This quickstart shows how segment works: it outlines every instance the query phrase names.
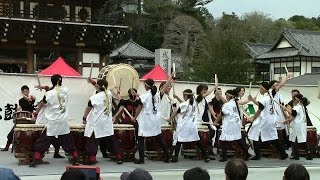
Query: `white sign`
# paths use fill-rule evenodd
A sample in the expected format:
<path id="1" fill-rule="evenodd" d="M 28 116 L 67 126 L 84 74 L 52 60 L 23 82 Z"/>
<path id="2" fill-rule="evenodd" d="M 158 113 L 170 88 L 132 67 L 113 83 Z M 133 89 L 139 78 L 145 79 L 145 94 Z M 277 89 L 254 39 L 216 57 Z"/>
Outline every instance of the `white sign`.
<path id="1" fill-rule="evenodd" d="M 160 65 L 164 71 L 166 71 L 168 75 L 171 75 L 172 62 L 171 55 L 171 49 L 156 49 L 155 52 L 155 65 Z"/>

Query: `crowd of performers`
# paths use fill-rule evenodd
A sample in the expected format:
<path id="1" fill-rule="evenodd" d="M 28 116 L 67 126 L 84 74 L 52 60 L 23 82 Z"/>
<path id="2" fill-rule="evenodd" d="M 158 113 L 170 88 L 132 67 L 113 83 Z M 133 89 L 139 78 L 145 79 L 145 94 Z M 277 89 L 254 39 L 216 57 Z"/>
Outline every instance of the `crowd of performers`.
<path id="1" fill-rule="evenodd" d="M 222 153 L 220 161 L 227 161 L 227 150 L 230 142 L 238 142 L 245 155 L 244 159 L 249 161 L 248 145 L 246 141 L 253 142 L 255 156 L 250 160 L 261 160 L 261 144 L 273 145 L 280 153 L 280 160 L 288 158 L 286 151 L 291 145 L 293 151 L 291 159 L 299 159 L 299 152 L 297 148 L 299 144 L 303 146 L 307 155 L 306 159 L 311 160 L 313 156 L 306 142 L 307 138 L 307 126 L 312 125 L 308 115 L 307 106 L 310 102 L 297 90 L 292 90 L 292 100 L 285 105 L 283 98 L 279 91 L 289 77 L 290 73 L 282 82 L 274 81 L 261 83 L 259 92 L 262 96 L 260 101 L 249 94 L 247 99 L 244 98 L 245 88 L 240 86 L 234 89 L 227 90 L 224 97 L 221 90 L 217 86 L 210 88 L 204 84 L 198 85 L 195 93 L 190 89 L 185 89 L 182 93 L 182 100 L 174 92 L 172 98 L 169 94 L 173 86 L 173 75 L 165 82 L 161 83 L 159 91 L 152 79 L 147 79 L 144 83 L 146 93 L 141 95 L 133 88 L 128 89 L 129 99 L 122 100 L 116 88 L 109 90 L 107 81 L 103 79 L 96 81 L 88 79 L 97 91 L 89 100 L 83 116 L 83 121 L 85 125 L 86 149 L 88 158 L 85 164 L 93 164 L 97 163 L 96 157 L 99 145 L 103 156 L 108 157 L 107 150 L 115 155 L 117 164 L 122 164 L 123 159 L 120 151 L 119 144 L 115 142 L 113 124 L 118 123 L 134 125 L 139 157 L 133 163 L 143 164 L 145 156 L 145 137 L 155 137 L 163 150 L 163 162 L 177 162 L 182 143 L 194 142 L 199 149 L 205 162 L 215 159 L 213 149 L 218 129 L 220 129 L 219 144 Z M 28 86 L 22 86 L 21 91 L 24 97 L 20 99 L 17 111 L 21 110 L 32 112 L 37 124 L 44 124 L 46 128 L 34 146 L 33 161 L 29 167 L 34 167 L 45 162 L 41 159 L 52 143 L 55 148 L 54 158 L 64 158 L 59 153 L 60 145 L 64 151 L 72 155 L 74 165 L 79 164 L 79 156 L 70 132 L 68 121 L 68 89 L 62 85 L 62 77 L 57 74 L 51 77 L 52 87 L 42 86 L 37 87 L 47 90 L 44 96 L 34 109 L 35 97 L 30 95 Z M 169 124 L 175 127 L 173 135 L 174 153 L 170 154 L 168 146 L 161 135 L 161 128 L 162 124 Z M 212 142 L 207 150 L 203 145 L 197 129 L 199 124 L 207 126 Z M 257 112 L 251 116 L 246 115 L 249 101 L 257 105 Z M 9 133 L 7 145 L 2 151 L 6 151 L 12 142 L 13 130 Z M 281 142 L 278 138 L 277 128 L 282 130 L 285 141 Z M 242 128 L 250 123 L 246 134 L 247 139 L 242 138 Z M 211 101 L 207 97 L 213 92 L 215 96 Z M 290 124 L 290 132 L 287 131 Z"/>

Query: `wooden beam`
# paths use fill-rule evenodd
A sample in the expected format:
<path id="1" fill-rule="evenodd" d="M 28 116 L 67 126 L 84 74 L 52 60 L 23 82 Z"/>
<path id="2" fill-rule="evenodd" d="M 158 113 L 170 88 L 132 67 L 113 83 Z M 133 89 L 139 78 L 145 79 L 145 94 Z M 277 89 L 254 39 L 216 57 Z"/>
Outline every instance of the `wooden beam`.
<path id="1" fill-rule="evenodd" d="M 34 72 L 34 50 L 32 45 L 28 44 L 26 45 L 27 47 L 27 52 L 26 50 L 27 56 L 27 73 L 29 74 L 33 74 Z"/>

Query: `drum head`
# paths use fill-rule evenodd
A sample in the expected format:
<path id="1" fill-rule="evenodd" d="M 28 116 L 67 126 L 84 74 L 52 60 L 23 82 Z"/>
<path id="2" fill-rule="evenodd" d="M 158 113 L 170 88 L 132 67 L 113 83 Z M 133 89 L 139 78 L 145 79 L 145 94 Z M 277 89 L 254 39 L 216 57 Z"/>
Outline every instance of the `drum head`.
<path id="1" fill-rule="evenodd" d="M 101 79 L 105 78 L 107 80 L 108 84 L 108 89 L 112 89 L 116 87 L 120 88 L 120 95 L 123 99 L 127 99 L 129 98 L 128 94 L 128 90 L 133 87 L 133 88 L 138 89 L 139 83 L 140 82 L 138 73 L 137 72 L 133 67 L 127 64 L 117 64 L 113 65 L 109 65 L 103 68 L 100 72 L 97 79 Z"/>

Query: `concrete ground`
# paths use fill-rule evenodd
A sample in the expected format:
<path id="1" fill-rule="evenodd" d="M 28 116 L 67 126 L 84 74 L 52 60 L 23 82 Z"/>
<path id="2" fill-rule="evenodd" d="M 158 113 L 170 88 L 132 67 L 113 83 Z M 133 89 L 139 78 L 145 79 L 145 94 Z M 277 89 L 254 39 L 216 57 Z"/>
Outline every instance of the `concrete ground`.
<path id="1" fill-rule="evenodd" d="M 155 180 L 183 180 L 182 176 L 185 171 L 193 167 L 198 166 L 208 170 L 212 179 L 216 180 L 220 180 L 224 179 L 224 169 L 225 163 L 219 162 L 218 160 L 214 160 L 209 163 L 197 160 L 184 159 L 181 155 L 178 163 L 165 163 L 157 161 L 146 160 L 145 164 L 141 165 L 137 165 L 131 162 L 124 162 L 121 166 L 108 159 L 103 159 L 100 153 L 98 159 L 99 163 L 97 164 L 101 169 L 101 174 L 104 180 L 119 180 L 120 175 L 124 172 L 133 170 L 138 167 L 143 168 L 149 171 Z M 48 165 L 41 165 L 36 168 L 31 168 L 26 165 L 18 165 L 18 162 L 11 152 L 0 152 L 0 166 L 10 168 L 23 180 L 59 180 L 67 165 L 67 159 L 52 159 L 53 153 L 47 154 L 44 160 L 51 163 Z M 259 161 L 248 161 L 247 164 L 249 167 L 249 173 L 248 180 L 268 180 L 271 178 L 281 180 L 285 169 L 291 163 L 299 163 L 306 166 L 310 174 L 312 180 L 320 179 L 320 159 L 316 158 L 312 161 L 308 161 L 302 158 L 298 161 L 288 159 L 284 160 L 263 158 Z"/>

